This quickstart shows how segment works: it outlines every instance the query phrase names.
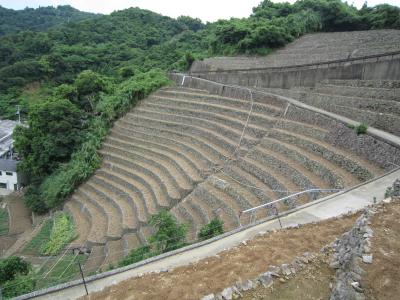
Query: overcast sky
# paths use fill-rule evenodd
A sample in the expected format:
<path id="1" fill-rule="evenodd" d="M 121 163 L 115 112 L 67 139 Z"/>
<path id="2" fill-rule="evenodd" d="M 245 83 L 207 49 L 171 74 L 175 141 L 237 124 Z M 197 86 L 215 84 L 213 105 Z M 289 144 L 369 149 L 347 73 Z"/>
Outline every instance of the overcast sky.
<path id="1" fill-rule="evenodd" d="M 182 15 L 187 15 L 199 18 L 205 21 L 214 21 L 220 19 L 228 19 L 231 17 L 248 17 L 251 13 L 252 7 L 257 6 L 262 0 L 0 0 L 0 5 L 4 7 L 16 9 L 22 9 L 26 7 L 51 6 L 64 5 L 68 4 L 82 11 L 93 12 L 107 14 L 115 10 L 119 10 L 131 7 L 138 7 L 151 10 L 168 16 L 175 17 Z M 400 0 L 368 0 L 368 5 L 372 6 L 383 3 L 388 3 L 394 5 L 400 6 Z M 361 7 L 365 0 L 349 0 L 348 2 L 353 4 L 358 7 Z M 272 0 L 275 2 L 285 2 L 280 0 Z M 292 3 L 296 0 L 288 0 Z"/>

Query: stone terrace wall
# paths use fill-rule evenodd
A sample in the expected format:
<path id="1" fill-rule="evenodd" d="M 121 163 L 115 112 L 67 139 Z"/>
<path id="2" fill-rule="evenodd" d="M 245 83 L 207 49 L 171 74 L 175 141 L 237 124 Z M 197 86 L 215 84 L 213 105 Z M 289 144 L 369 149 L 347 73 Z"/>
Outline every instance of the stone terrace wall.
<path id="1" fill-rule="evenodd" d="M 368 160 L 377 164 L 388 171 L 394 169 L 396 165 L 400 165 L 400 148 L 393 145 L 389 142 L 382 139 L 376 138 L 368 134 L 357 135 L 354 131 L 338 120 L 332 118 L 308 109 L 302 108 L 291 104 L 287 109 L 285 117 L 287 119 L 317 125 L 329 131 L 324 140 L 326 142 L 337 147 L 351 150 L 356 154 Z M 200 89 L 209 91 L 211 94 L 215 94 L 226 97 L 245 99 L 250 99 L 250 89 L 238 86 L 230 86 L 209 81 L 180 74 L 171 74 L 170 78 L 180 85 L 190 88 Z M 251 90 L 252 96 L 255 101 L 283 107 L 287 107 L 288 103 L 285 99 L 275 95 L 267 95 L 257 91 Z"/>
<path id="2" fill-rule="evenodd" d="M 307 86 L 312 87 L 322 80 L 331 79 L 350 79 L 373 80 L 398 80 L 400 77 L 400 54 L 391 56 L 363 59 L 346 62 L 327 63 L 301 67 L 293 67 L 273 68 L 246 70 L 230 70 L 208 71 L 202 71 L 201 62 L 195 62 L 189 72 L 194 76 L 199 77 L 222 83 L 265 88 L 290 88 L 296 86 Z"/>

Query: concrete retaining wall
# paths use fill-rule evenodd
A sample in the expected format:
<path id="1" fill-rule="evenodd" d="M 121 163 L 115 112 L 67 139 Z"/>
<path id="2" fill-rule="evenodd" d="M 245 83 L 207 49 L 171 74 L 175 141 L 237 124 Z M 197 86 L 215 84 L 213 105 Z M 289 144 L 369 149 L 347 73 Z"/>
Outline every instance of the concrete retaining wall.
<path id="1" fill-rule="evenodd" d="M 302 122 L 312 125 L 317 125 L 328 130 L 329 134 L 325 137 L 325 141 L 334 146 L 350 150 L 365 159 L 377 164 L 384 169 L 388 171 L 400 164 L 400 138 L 372 127 L 368 128 L 367 134 L 358 135 L 351 129 L 346 126 L 347 124 L 358 125 L 359 123 L 347 118 L 305 104 L 299 101 L 277 95 L 262 92 L 239 86 L 232 86 L 180 74 L 171 74 L 169 77 L 179 85 L 186 87 L 206 90 L 213 94 L 228 97 L 245 99 L 250 97 L 250 91 L 255 102 L 270 104 L 285 107 L 290 104 L 286 112 L 286 119 Z"/>
<path id="2" fill-rule="evenodd" d="M 322 80 L 329 79 L 350 79 L 373 80 L 398 80 L 400 77 L 400 54 L 390 56 L 384 56 L 373 58 L 344 62 L 329 62 L 328 63 L 296 67 L 273 68 L 244 70 L 231 70 L 203 71 L 200 67 L 200 63 L 194 63 L 190 71 L 191 75 L 198 77 L 207 79 L 218 82 L 237 85 L 270 88 L 290 88 L 296 86 L 307 86 L 312 87 Z"/>

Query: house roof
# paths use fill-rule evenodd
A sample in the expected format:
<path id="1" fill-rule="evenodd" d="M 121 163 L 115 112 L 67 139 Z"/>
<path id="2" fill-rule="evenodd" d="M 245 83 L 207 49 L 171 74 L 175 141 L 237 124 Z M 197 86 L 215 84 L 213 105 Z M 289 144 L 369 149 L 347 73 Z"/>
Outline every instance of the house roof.
<path id="1" fill-rule="evenodd" d="M 17 161 L 13 160 L 0 159 L 0 171 L 5 171 L 16 172 L 17 170 Z"/>

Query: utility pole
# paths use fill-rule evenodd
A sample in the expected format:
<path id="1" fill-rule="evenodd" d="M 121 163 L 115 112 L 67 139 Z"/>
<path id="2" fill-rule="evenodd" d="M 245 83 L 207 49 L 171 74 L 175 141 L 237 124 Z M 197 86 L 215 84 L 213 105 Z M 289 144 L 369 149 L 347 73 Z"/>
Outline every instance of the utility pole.
<path id="1" fill-rule="evenodd" d="M 86 295 L 88 295 L 88 291 L 86 283 L 84 276 L 84 274 L 80 262 L 78 258 L 77 265 L 78 263 L 80 273 L 82 278 L 86 293 Z M 87 254 L 91 252 L 90 250 L 84 249 L 81 247 L 76 247 L 71 249 L 73 254 L 75 254 L 75 250 L 79 251 L 78 252 L 78 256 L 80 254 Z"/>
<path id="2" fill-rule="evenodd" d="M 88 294 L 88 292 L 85 279 L 84 276 L 81 265 L 79 260 L 78 259 L 78 264 L 82 278 L 84 285 L 86 293 L 87 296 Z"/>

